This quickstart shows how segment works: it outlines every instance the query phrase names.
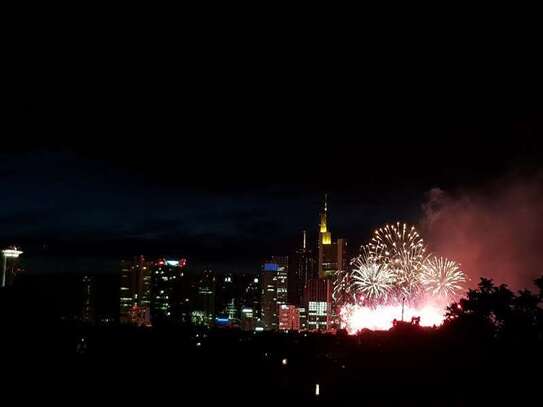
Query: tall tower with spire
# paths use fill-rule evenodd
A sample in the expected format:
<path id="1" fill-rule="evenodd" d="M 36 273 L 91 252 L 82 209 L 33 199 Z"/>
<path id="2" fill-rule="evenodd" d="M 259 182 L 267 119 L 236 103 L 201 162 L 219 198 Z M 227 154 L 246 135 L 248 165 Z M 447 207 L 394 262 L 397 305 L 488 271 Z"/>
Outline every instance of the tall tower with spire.
<path id="1" fill-rule="evenodd" d="M 329 245 L 332 243 L 331 232 L 328 231 L 327 218 L 328 218 L 327 197 L 326 193 L 324 197 L 324 202 L 323 209 L 320 216 L 319 239 L 319 247 L 322 245 Z"/>
<path id="2" fill-rule="evenodd" d="M 328 209 L 327 194 L 325 194 L 324 199 L 323 209 L 320 215 L 318 250 L 318 274 L 319 278 L 329 279 L 333 277 L 337 271 L 346 268 L 346 250 L 347 244 L 345 239 L 337 239 L 337 241 L 333 241 L 331 232 L 328 227 Z"/>

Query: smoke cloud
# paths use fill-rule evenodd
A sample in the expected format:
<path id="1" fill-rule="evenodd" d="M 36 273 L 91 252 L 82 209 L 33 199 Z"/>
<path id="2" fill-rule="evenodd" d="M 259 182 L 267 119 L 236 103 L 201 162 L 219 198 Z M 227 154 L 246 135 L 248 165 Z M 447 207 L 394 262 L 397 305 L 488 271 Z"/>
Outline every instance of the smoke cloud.
<path id="1" fill-rule="evenodd" d="M 533 288 L 533 281 L 543 273 L 543 173 L 527 178 L 517 176 L 504 178 L 484 188 L 480 189 L 450 193 L 438 188 L 429 191 L 427 201 L 423 206 L 425 216 L 423 220 L 423 235 L 432 250 L 441 255 L 459 262 L 470 279 L 470 286 L 475 286 L 481 277 L 491 278 L 497 283 L 507 283 L 512 289 Z"/>

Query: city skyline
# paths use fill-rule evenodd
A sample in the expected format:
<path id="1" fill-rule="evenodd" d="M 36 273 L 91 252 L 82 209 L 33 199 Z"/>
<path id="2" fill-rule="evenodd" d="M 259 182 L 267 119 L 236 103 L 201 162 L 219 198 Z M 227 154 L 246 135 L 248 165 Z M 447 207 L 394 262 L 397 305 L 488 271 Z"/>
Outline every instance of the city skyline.
<path id="1" fill-rule="evenodd" d="M 328 6 L 322 19 L 314 5 L 299 13 L 268 6 L 262 14 L 250 7 L 227 4 L 235 16 L 210 3 L 202 13 L 186 7 L 172 11 L 133 4 L 103 7 L 46 4 L 44 9 L 26 6 L 23 13 L 7 13 L 2 140 L 0 147 L 0 311 L 2 362 L 0 379 L 7 401 L 97 403 L 227 405 L 479 405 L 497 406 L 507 399 L 534 398 L 536 406 L 541 378 L 533 368 L 543 365 L 543 90 L 538 13 L 500 18 L 492 7 L 480 15 L 465 10 L 466 20 L 450 10 L 442 14 L 411 5 L 425 25 L 403 13 L 336 13 Z"/>

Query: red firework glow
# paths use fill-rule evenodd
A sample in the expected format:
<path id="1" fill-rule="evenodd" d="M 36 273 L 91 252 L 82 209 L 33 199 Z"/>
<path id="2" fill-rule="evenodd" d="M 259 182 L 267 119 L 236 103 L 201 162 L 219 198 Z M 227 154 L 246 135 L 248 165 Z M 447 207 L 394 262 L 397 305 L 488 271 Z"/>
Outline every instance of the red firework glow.
<path id="1" fill-rule="evenodd" d="M 402 305 L 381 305 L 373 308 L 349 304 L 343 306 L 340 311 L 341 322 L 342 328 L 346 329 L 349 334 L 355 334 L 363 329 L 378 330 L 387 330 L 393 327 L 393 320 L 401 320 L 402 316 Z M 415 307 L 404 306 L 404 321 L 410 321 L 415 317 L 420 317 L 420 326 L 438 326 L 443 323 L 445 310 L 443 307 L 427 304 L 427 305 Z"/>
<path id="2" fill-rule="evenodd" d="M 364 329 L 375 330 L 387 330 L 393 327 L 395 321 L 412 321 L 421 326 L 438 326 L 443 323 L 447 306 L 459 296 L 467 279 L 459 264 L 454 261 L 432 255 L 427 249 L 422 238 L 414 228 L 398 222 L 394 225 L 387 225 L 376 230 L 370 244 L 361 246 L 360 254 L 351 261 L 351 268 L 338 273 L 334 285 L 334 299 L 340 310 L 341 327 L 353 335 Z"/>

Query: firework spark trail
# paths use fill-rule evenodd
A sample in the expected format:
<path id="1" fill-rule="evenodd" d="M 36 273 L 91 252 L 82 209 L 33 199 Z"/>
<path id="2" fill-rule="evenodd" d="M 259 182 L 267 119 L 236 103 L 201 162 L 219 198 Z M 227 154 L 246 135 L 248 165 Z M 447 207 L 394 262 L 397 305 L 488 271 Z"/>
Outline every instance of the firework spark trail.
<path id="1" fill-rule="evenodd" d="M 427 293 L 433 296 L 440 296 L 448 298 L 452 298 L 456 297 L 462 288 L 462 285 L 466 280 L 465 274 L 461 271 L 459 266 L 456 262 L 440 257 L 433 256 L 427 260 L 423 266 L 421 277 L 421 281 Z"/>
<path id="2" fill-rule="evenodd" d="M 332 297 L 335 303 L 340 306 L 347 303 L 350 298 L 351 292 L 351 273 L 347 270 L 338 270 L 335 275 L 333 283 L 333 288 Z"/>

